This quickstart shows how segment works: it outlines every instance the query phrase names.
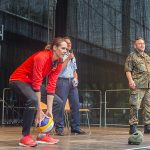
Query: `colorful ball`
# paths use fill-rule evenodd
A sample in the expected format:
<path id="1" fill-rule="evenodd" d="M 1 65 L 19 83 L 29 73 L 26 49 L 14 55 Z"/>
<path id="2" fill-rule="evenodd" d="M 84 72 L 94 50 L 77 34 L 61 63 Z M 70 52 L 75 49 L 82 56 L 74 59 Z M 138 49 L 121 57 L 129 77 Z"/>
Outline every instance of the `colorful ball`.
<path id="1" fill-rule="evenodd" d="M 43 133 L 45 133 L 51 131 L 54 125 L 54 122 L 52 117 L 48 117 L 44 116 L 46 117 L 42 118 L 40 122 L 38 123 L 36 128 L 38 132 Z"/>

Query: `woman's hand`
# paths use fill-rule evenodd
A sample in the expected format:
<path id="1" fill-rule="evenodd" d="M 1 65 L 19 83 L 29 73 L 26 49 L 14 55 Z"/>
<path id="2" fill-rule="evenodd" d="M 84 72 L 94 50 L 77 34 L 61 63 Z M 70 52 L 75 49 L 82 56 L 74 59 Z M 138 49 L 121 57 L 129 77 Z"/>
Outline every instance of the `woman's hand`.
<path id="1" fill-rule="evenodd" d="M 35 125 L 36 127 L 39 122 L 40 122 L 41 118 L 44 118 L 42 117 L 46 116 L 42 110 L 40 109 L 38 109 L 36 114 L 35 121 Z"/>
<path id="2" fill-rule="evenodd" d="M 46 114 L 48 117 L 52 117 L 53 118 L 52 112 L 51 112 L 47 110 L 46 113 Z"/>

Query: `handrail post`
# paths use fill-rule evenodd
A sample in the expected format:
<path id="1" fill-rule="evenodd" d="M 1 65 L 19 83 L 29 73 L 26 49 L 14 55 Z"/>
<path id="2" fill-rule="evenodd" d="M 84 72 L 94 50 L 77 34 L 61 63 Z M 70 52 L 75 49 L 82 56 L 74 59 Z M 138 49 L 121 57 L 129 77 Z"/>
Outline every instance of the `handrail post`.
<path id="1" fill-rule="evenodd" d="M 104 105 L 104 127 L 106 127 L 106 97 L 107 89 L 105 92 Z"/>
<path id="2" fill-rule="evenodd" d="M 108 92 L 125 92 L 125 91 L 129 91 L 129 89 L 113 89 L 113 90 L 107 90 L 105 91 L 105 98 L 104 98 L 105 101 L 104 103 L 106 104 L 104 105 L 104 125 L 105 127 L 107 126 L 107 109 L 109 110 L 110 109 L 110 110 L 118 110 L 118 109 L 120 110 L 120 109 L 129 109 L 129 108 L 123 108 L 123 107 L 111 107 L 111 106 L 110 107 L 107 107 L 108 100 L 107 100 L 107 94 Z M 118 125 L 118 124 L 113 124 L 113 125 Z M 119 125 L 121 125 L 119 124 Z M 112 125 L 112 124 L 111 124 Z"/>
<path id="3" fill-rule="evenodd" d="M 99 94 L 100 102 L 100 111 L 99 109 L 100 113 L 99 111 L 100 115 L 100 120 L 99 127 L 101 127 L 101 120 L 102 122 L 101 118 L 102 106 L 102 94 L 101 90 L 99 90 Z"/>

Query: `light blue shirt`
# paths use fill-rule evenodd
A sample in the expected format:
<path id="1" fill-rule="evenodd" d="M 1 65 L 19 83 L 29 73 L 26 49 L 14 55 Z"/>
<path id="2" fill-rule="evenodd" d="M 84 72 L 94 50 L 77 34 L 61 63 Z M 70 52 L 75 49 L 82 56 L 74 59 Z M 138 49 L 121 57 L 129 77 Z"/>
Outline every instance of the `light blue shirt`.
<path id="1" fill-rule="evenodd" d="M 66 66 L 63 71 L 62 70 L 59 76 L 59 77 L 64 78 L 72 78 L 75 76 L 73 74 L 74 72 L 77 68 L 76 61 L 75 56 L 74 58 L 70 60 Z M 68 54 L 66 53 L 63 59 L 64 60 L 68 57 L 69 53 Z"/>

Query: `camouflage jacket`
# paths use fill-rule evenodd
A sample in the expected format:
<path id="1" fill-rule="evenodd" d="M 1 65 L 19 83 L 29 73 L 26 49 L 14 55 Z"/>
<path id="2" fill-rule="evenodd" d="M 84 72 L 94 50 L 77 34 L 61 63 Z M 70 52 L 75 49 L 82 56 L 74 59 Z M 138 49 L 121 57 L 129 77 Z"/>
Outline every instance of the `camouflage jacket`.
<path id="1" fill-rule="evenodd" d="M 125 72 L 131 72 L 132 76 L 133 79 L 135 83 L 137 88 L 150 88 L 150 56 L 145 53 L 145 51 L 143 54 L 139 53 L 136 49 L 135 51 L 129 54 L 126 60 L 125 65 Z"/>

